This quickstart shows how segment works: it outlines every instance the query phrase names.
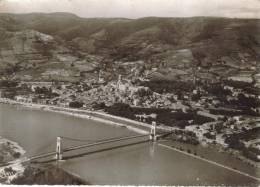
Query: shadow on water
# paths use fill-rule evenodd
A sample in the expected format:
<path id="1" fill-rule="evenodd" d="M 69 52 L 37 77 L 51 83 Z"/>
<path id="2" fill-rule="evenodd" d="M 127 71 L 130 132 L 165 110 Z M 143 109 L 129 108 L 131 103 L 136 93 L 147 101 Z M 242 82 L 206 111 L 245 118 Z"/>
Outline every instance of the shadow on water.
<path id="1" fill-rule="evenodd" d="M 63 159 L 64 161 L 76 158 L 78 158 L 93 154 L 99 153 L 112 150 L 126 147 L 131 146 L 132 146 L 148 142 L 150 142 L 150 140 L 143 140 L 145 141 L 141 141 L 127 144 L 116 146 L 111 147 L 98 150 L 85 152 L 83 153 L 73 155 L 69 156 L 64 156 Z M 37 164 L 44 164 L 54 162 L 58 161 L 57 160 L 53 158 L 53 159 L 42 161 L 34 161 L 30 163 Z"/>

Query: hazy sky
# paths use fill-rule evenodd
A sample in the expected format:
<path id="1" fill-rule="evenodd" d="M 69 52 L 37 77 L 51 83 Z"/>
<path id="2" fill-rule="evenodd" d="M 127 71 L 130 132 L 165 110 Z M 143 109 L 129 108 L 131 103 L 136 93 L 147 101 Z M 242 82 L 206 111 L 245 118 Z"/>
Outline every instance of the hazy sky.
<path id="1" fill-rule="evenodd" d="M 31 12 L 69 12 L 74 13 L 82 17 L 123 17 L 134 18 L 150 16 L 167 17 L 171 17 L 210 16 L 234 17 L 253 18 L 260 18 L 260 0 L 0 0 L 0 12 L 26 13 Z"/>

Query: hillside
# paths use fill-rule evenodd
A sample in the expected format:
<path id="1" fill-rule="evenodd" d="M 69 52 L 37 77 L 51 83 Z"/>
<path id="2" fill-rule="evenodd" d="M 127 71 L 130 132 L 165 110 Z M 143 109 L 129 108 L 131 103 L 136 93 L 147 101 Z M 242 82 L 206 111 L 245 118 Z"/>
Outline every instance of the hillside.
<path id="1" fill-rule="evenodd" d="M 1 50 L 1 72 L 8 70 L 8 74 L 13 71 L 17 73 L 24 72 L 39 66 L 43 69 L 42 64 L 63 68 L 67 71 L 75 68 L 70 68 L 68 64 L 80 61 L 80 67 L 89 65 L 86 59 L 88 55 L 92 55 L 98 58 L 97 63 L 106 64 L 110 64 L 115 61 L 125 62 L 143 60 L 148 68 L 158 67 L 163 65 L 167 67 L 176 68 L 182 68 L 182 66 L 200 66 L 205 68 L 224 60 L 229 64 L 233 66 L 242 66 L 241 61 L 250 61 L 243 65 L 259 60 L 260 50 L 259 46 L 260 40 L 259 34 L 260 28 L 260 20 L 252 20 L 198 17 L 192 18 L 158 18 L 152 17 L 133 20 L 120 18 L 103 19 L 99 18 L 80 18 L 75 15 L 66 13 L 56 13 L 50 14 L 37 13 L 20 15 L 10 14 L 0 14 Z M 59 57 L 62 52 L 68 54 L 68 62 L 63 62 Z M 43 37 L 52 38 L 52 41 L 42 41 Z M 81 71 L 71 70 L 78 75 Z M 35 35 L 36 38 L 32 38 L 33 33 L 40 33 Z M 179 64 L 180 61 L 184 63 Z"/>

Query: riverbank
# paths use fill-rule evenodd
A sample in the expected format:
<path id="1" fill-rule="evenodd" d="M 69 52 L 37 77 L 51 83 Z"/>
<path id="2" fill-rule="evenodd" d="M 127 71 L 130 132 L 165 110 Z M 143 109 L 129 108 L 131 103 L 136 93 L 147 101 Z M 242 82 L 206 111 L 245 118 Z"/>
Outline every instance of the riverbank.
<path id="1" fill-rule="evenodd" d="M 183 154 L 194 158 L 200 160 L 214 165 L 220 167 L 224 168 L 231 171 L 247 177 L 248 177 L 257 181 L 260 182 L 260 178 L 250 175 L 244 172 L 242 172 L 234 168 L 229 167 L 222 164 L 220 164 L 214 161 L 204 158 L 201 157 L 184 151 L 176 148 L 175 147 L 166 145 L 159 143 L 158 145 L 166 148 L 169 149 L 176 151 Z"/>
<path id="2" fill-rule="evenodd" d="M 8 99 L 0 98 L 0 103 L 13 105 L 18 106 L 26 107 L 32 109 L 41 110 L 59 113 L 76 117 L 88 119 L 115 126 L 122 127 L 124 127 L 130 130 L 140 134 L 145 134 L 149 133 L 150 129 L 150 125 L 132 120 L 127 119 L 120 117 L 114 116 L 101 112 L 96 111 L 84 110 L 54 106 L 38 104 L 18 102 L 13 100 Z M 166 130 L 168 129 L 163 129 Z"/>
<path id="3" fill-rule="evenodd" d="M 62 169 L 57 166 L 53 165 L 46 165 L 42 166 L 34 165 L 30 165 L 24 170 L 23 174 L 16 178 L 11 182 L 11 184 L 18 185 L 90 185 L 90 183 L 85 181 L 78 176 L 75 175 Z"/>
<path id="4" fill-rule="evenodd" d="M 25 154 L 25 150 L 17 143 L 6 139 L 2 137 L 0 137 L 0 163 L 4 165 L 6 163 L 13 163 L 12 165 L 4 166 L 0 167 L 0 183 L 10 184 L 12 180 L 20 176 L 24 172 L 25 168 L 19 161 L 23 159 L 23 155 Z"/>

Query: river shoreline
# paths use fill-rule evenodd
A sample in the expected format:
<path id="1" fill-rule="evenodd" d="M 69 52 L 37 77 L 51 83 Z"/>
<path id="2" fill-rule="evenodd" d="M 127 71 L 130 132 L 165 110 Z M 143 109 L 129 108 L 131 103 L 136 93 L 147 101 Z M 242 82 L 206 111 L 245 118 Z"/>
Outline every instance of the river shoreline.
<path id="1" fill-rule="evenodd" d="M 125 127 L 130 130 L 141 134 L 145 134 L 149 133 L 150 125 L 144 123 L 131 120 L 120 117 L 114 116 L 104 113 L 96 111 L 89 111 L 76 109 L 59 107 L 53 106 L 36 104 L 26 103 L 22 103 L 7 99 L 0 99 L 0 103 L 10 104 L 13 105 L 20 106 L 33 109 L 47 111 L 54 112 L 77 117 L 87 119 L 89 119 L 116 126 L 121 127 Z M 116 122 L 111 120 L 107 120 L 109 119 L 107 118 L 112 119 L 110 118 L 120 120 L 124 122 L 128 122 L 128 124 Z M 172 130 L 172 128 L 168 128 L 160 127 L 158 128 L 168 131 Z M 253 166 L 259 168 L 259 164 L 258 165 L 257 163 Z M 230 153 L 233 151 L 229 150 L 224 152 L 228 153 Z M 234 157 L 240 156 L 236 154 L 235 153 Z M 248 161 L 243 159 L 242 162 L 246 162 Z M 183 153 L 187 153 L 184 150 Z M 103 116 L 105 118 L 100 118 Z"/>
<path id="2" fill-rule="evenodd" d="M 36 104 L 30 103 L 26 103 L 18 102 L 13 100 L 0 98 L 0 103 L 24 107 L 36 110 L 40 110 L 54 112 L 63 114 L 76 117 L 93 120 L 96 121 L 111 125 L 120 127 L 124 127 L 139 134 L 147 134 L 149 133 L 150 125 L 132 120 L 127 119 L 115 116 L 114 116 L 100 112 L 87 110 L 81 110 L 77 109 L 60 107 L 47 105 Z M 133 123 L 135 125 L 140 127 L 136 127 L 122 123 L 117 122 L 103 118 L 101 117 L 103 116 L 108 118 L 113 118 L 116 120 L 120 120 L 125 121 L 129 123 Z M 168 129 L 163 129 L 166 130 Z"/>
<path id="3" fill-rule="evenodd" d="M 5 183 L 10 184 L 12 180 L 18 177 L 24 173 L 25 168 L 22 163 L 18 162 L 20 161 L 25 158 L 23 157 L 26 151 L 17 143 L 2 137 L 0 137 L 1 153 L 2 154 L 0 154 L 3 159 L 2 164 L 9 163 L 12 165 L 8 165 L 0 167 L 0 175 L 1 183 Z M 3 149 L 3 145 L 5 146 Z M 4 158 L 7 157 L 9 158 Z"/>
<path id="4" fill-rule="evenodd" d="M 24 171 L 23 175 L 19 176 L 12 181 L 11 180 L 11 184 L 20 185 L 90 185 L 90 183 L 84 180 L 79 176 L 78 176 L 59 167 L 54 165 L 36 165 L 32 164 L 32 165 L 27 166 Z"/>

